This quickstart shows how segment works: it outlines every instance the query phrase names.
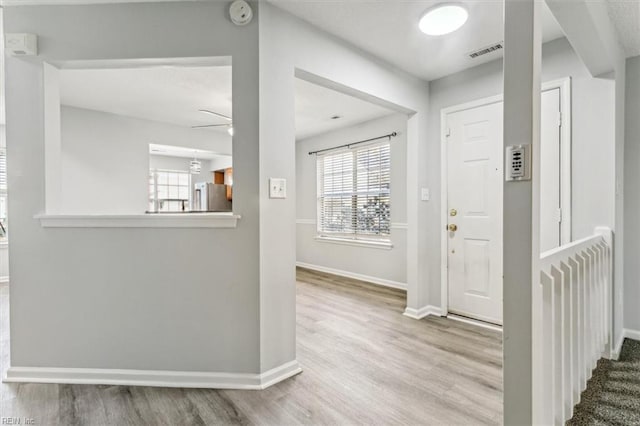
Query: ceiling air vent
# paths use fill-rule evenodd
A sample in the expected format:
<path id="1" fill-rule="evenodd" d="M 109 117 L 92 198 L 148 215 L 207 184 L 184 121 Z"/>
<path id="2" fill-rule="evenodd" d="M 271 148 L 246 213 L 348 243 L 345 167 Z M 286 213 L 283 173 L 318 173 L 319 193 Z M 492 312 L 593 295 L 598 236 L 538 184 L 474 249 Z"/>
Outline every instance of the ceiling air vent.
<path id="1" fill-rule="evenodd" d="M 468 56 L 472 59 L 500 50 L 504 48 L 504 44 L 501 40 L 501 42 L 488 46 L 482 48 L 475 51 L 469 53 Z"/>

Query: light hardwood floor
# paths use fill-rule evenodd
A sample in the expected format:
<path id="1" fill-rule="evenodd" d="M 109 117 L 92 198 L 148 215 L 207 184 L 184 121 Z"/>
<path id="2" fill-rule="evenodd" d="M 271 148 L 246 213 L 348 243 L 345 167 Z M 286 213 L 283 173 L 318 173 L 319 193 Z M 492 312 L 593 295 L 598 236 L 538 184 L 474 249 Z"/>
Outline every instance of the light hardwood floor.
<path id="1" fill-rule="evenodd" d="M 502 416 L 502 374 L 501 333 L 438 317 L 428 317 L 419 321 L 402 316 L 405 295 L 402 291 L 375 286 L 358 281 L 299 269 L 297 292 L 297 355 L 304 372 L 263 391 L 243 391 L 115 386 L 32 384 L 0 384 L 0 416 L 31 418 L 38 425 L 165 425 L 254 424 L 290 425 L 299 424 L 411 424 L 456 425 L 499 424 Z M 2 372 L 6 370 L 9 361 L 8 310 L 9 287 L 0 285 L 0 347 Z"/>

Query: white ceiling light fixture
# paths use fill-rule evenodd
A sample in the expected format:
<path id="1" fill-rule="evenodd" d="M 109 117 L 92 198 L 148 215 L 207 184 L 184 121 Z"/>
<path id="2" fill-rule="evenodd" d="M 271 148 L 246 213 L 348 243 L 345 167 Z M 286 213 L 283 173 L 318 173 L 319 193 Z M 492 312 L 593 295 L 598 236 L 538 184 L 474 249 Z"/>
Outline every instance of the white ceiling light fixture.
<path id="1" fill-rule="evenodd" d="M 443 3 L 435 6 L 426 11 L 422 16 L 419 22 L 419 27 L 422 32 L 428 35 L 437 36 L 448 34 L 457 30 L 465 24 L 468 18 L 468 12 L 466 8 L 459 4 Z"/>
<path id="2" fill-rule="evenodd" d="M 190 161 L 190 173 L 193 174 L 200 174 L 201 172 L 201 162 L 196 158 L 197 150 L 194 150 L 194 159 Z"/>
<path id="3" fill-rule="evenodd" d="M 200 174 L 201 170 L 201 162 L 195 159 L 190 162 L 190 173 L 193 174 Z"/>

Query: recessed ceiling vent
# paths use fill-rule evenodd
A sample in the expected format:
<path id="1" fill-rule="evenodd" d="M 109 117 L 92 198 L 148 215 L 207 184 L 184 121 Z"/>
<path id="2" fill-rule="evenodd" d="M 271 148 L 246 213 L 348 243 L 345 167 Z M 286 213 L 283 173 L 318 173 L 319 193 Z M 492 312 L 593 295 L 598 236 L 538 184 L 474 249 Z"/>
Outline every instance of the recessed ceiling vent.
<path id="1" fill-rule="evenodd" d="M 501 42 L 488 46 L 482 48 L 475 51 L 469 53 L 468 56 L 472 59 L 500 50 L 504 48 L 504 42 L 501 41 Z"/>

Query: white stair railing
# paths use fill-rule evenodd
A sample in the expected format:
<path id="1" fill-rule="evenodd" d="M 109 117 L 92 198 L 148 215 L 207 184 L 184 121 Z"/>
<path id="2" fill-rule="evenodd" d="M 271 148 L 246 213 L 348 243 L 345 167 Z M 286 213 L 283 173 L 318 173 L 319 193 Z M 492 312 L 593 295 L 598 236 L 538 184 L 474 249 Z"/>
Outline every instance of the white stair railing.
<path id="1" fill-rule="evenodd" d="M 610 356 L 612 335 L 611 326 L 612 258 L 612 231 L 607 228 L 596 228 L 594 235 L 541 254 L 539 283 L 533 290 L 533 395 L 534 424 L 547 425 L 562 425 L 573 416 L 573 407 L 578 403 L 595 366 L 600 358 Z"/>

